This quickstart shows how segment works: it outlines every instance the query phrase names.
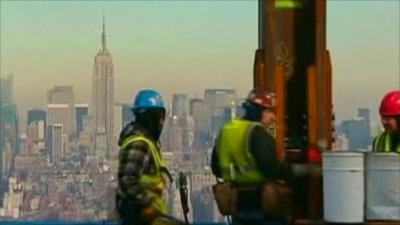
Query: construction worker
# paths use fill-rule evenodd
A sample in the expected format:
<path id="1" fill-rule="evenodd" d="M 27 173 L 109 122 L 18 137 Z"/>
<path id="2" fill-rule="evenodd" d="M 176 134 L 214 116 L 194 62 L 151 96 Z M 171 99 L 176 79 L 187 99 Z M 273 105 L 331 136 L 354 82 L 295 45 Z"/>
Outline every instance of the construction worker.
<path id="1" fill-rule="evenodd" d="M 376 136 L 373 142 L 373 151 L 378 152 L 395 152 L 400 153 L 400 90 L 394 90 L 387 93 L 382 100 L 380 106 L 379 113 L 380 111 L 381 120 L 385 130 Z"/>
<path id="2" fill-rule="evenodd" d="M 221 189 L 220 193 L 214 189 L 214 195 L 216 200 L 222 214 L 228 214 L 232 210 L 233 225 L 246 225 L 287 224 L 287 215 L 273 215 L 266 212 L 263 206 L 263 185 L 268 181 L 275 180 L 289 180 L 294 176 L 306 176 L 310 170 L 307 165 L 291 165 L 277 160 L 274 137 L 268 131 L 267 127 L 275 126 L 275 112 L 274 114 L 275 101 L 274 94 L 266 91 L 260 88 L 255 88 L 249 94 L 247 99 L 243 105 L 245 109 L 245 114 L 243 118 L 239 119 L 234 119 L 224 125 L 221 129 L 212 153 L 211 163 L 212 171 L 219 181 L 222 177 L 223 183 L 233 183 L 237 190 L 235 195 L 228 195 L 231 191 L 227 189 Z M 224 196 L 237 196 L 235 200 L 228 200 L 228 203 L 224 203 L 218 199 L 226 200 Z M 234 210 L 227 209 L 227 213 L 221 211 L 222 205 L 230 207 L 235 203 Z"/>
<path id="3" fill-rule="evenodd" d="M 161 133 L 165 117 L 165 110 L 164 103 L 160 94 L 153 90 L 147 89 L 139 91 L 131 107 L 135 117 L 135 120 L 125 126 L 120 135 L 118 143 L 120 147 L 118 175 L 118 186 L 116 198 L 116 208 L 122 225 L 160 225 L 162 224 L 179 225 L 183 223 L 166 215 L 167 211 L 167 207 L 163 197 L 163 192 L 167 185 L 170 177 L 168 170 L 164 167 L 160 150 L 157 144 Z"/>

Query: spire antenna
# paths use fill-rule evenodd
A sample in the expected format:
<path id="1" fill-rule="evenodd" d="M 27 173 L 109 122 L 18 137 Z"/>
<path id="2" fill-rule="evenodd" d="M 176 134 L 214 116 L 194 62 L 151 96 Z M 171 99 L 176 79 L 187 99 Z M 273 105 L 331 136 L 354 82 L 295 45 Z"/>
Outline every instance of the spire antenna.
<path id="1" fill-rule="evenodd" d="M 105 51 L 107 50 L 106 45 L 106 40 L 105 25 L 105 14 L 103 11 L 103 17 L 102 32 L 102 37 L 101 35 L 102 43 L 102 50 Z"/>

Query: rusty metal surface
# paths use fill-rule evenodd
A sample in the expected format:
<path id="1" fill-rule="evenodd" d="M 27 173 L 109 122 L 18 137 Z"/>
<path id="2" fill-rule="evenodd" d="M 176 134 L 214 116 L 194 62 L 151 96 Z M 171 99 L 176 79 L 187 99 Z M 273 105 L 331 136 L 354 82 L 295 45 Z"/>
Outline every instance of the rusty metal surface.
<path id="1" fill-rule="evenodd" d="M 330 54 L 329 50 L 326 50 L 325 65 L 325 71 L 327 76 L 326 83 L 327 97 L 326 95 L 327 100 L 325 120 L 327 133 L 326 137 L 327 139 L 327 149 L 332 149 L 334 141 L 333 139 L 334 125 L 333 105 L 332 90 L 332 66 Z"/>
<path id="2" fill-rule="evenodd" d="M 266 73 L 265 55 L 263 49 L 257 49 L 255 54 L 254 67 L 254 75 L 253 79 L 254 87 L 266 87 L 267 85 L 266 76 L 263 75 Z"/>
<path id="3" fill-rule="evenodd" d="M 284 143 L 285 133 L 285 129 L 281 129 L 281 128 L 285 128 L 285 104 L 280 104 L 286 102 L 286 98 L 285 93 L 286 84 L 284 74 L 284 70 L 283 66 L 277 64 L 275 73 L 276 77 L 275 81 L 277 101 L 276 114 L 277 124 L 278 128 L 276 132 L 276 146 L 277 156 L 280 161 L 283 161 L 285 158 L 285 148 Z"/>
<path id="4" fill-rule="evenodd" d="M 326 0 L 302 0 L 300 6 L 294 7 L 275 7 L 276 0 L 259 1 L 259 48 L 256 52 L 254 64 L 254 85 L 263 87 L 269 90 L 277 92 L 278 107 L 277 112 L 278 133 L 277 142 L 277 155 L 281 157 L 286 154 L 286 159 L 293 162 L 308 163 L 307 152 L 310 148 L 325 150 L 331 149 L 333 140 L 332 135 L 332 67 L 328 50 L 326 48 Z M 298 198 L 297 206 L 307 206 L 305 211 L 301 210 L 303 218 L 322 218 L 322 182 L 318 180 L 300 180 L 299 185 L 303 191 L 304 198 Z M 285 79 L 282 81 L 282 72 Z M 290 152 L 286 150 L 297 150 Z"/>

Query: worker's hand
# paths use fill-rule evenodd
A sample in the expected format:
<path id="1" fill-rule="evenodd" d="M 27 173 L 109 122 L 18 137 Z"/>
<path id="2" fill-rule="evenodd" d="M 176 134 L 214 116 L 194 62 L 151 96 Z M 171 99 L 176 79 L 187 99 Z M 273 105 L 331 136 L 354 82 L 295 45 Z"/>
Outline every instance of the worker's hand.
<path id="1" fill-rule="evenodd" d="M 158 217 L 158 216 L 162 214 L 155 208 L 150 204 L 143 208 L 141 215 L 143 221 L 151 221 Z"/>
<path id="2" fill-rule="evenodd" d="M 307 164 L 292 164 L 293 176 L 294 177 L 296 178 L 308 176 L 309 174 L 309 168 Z"/>
<path id="3" fill-rule="evenodd" d="M 309 176 L 314 177 L 321 177 L 322 175 L 322 168 L 320 164 L 293 164 L 292 166 L 293 172 L 293 176 L 296 178 Z"/>
<path id="4" fill-rule="evenodd" d="M 308 165 L 309 167 L 309 174 L 311 177 L 315 177 L 317 178 L 322 177 L 322 165 L 320 164 L 310 164 Z"/>

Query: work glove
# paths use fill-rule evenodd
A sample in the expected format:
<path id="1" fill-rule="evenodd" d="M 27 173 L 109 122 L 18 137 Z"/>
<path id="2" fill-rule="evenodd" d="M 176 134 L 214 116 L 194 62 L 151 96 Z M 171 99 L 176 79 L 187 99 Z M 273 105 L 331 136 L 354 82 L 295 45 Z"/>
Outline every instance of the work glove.
<path id="1" fill-rule="evenodd" d="M 293 177 L 298 178 L 309 176 L 314 177 L 321 177 L 322 175 L 322 168 L 320 164 L 294 164 L 292 165 Z"/>
<path id="2" fill-rule="evenodd" d="M 309 168 L 307 164 L 292 164 L 293 177 L 295 178 L 299 178 L 308 176 L 309 174 Z"/>
<path id="3" fill-rule="evenodd" d="M 311 177 L 315 177 L 317 178 L 322 177 L 322 165 L 320 164 L 310 164 L 308 165 L 309 169 L 309 174 Z"/>

